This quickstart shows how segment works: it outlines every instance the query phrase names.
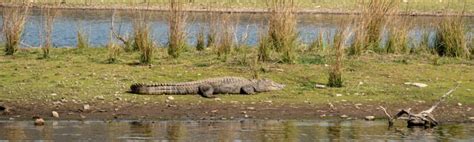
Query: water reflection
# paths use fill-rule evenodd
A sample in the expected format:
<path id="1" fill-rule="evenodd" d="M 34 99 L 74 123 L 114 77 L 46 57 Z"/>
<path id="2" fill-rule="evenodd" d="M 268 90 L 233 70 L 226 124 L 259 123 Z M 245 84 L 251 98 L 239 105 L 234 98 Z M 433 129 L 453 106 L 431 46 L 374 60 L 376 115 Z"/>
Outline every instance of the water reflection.
<path id="1" fill-rule="evenodd" d="M 28 121 L 0 121 L 0 140 L 9 140 L 13 141 L 22 140 L 46 140 L 69 141 L 73 140 L 92 141 L 140 140 L 177 141 L 175 142 L 194 141 L 218 141 L 222 142 L 245 141 L 282 142 L 311 141 L 414 141 L 474 141 L 474 124 L 446 124 L 431 129 L 417 128 L 405 128 L 402 123 L 395 129 L 387 129 L 387 125 L 385 121 L 366 122 L 367 121 L 278 121 L 274 120 L 264 121 L 253 121 L 179 121 L 143 122 L 138 123 L 125 121 L 119 122 L 113 122 L 91 121 L 86 122 L 70 121 L 60 121 L 48 122 L 47 125 L 38 127 Z"/>

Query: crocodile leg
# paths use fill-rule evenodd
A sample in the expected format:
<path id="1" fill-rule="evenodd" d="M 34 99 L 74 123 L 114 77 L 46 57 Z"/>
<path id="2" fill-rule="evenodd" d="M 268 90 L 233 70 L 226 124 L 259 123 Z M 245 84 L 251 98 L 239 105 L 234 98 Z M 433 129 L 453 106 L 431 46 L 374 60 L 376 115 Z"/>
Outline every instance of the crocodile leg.
<path id="1" fill-rule="evenodd" d="M 209 98 L 215 98 L 214 94 L 213 96 L 214 90 L 214 88 L 210 85 L 206 84 L 204 85 L 200 85 L 198 88 L 199 92 L 198 90 L 198 94 L 202 96 L 202 97 Z"/>
<path id="2" fill-rule="evenodd" d="M 243 86 L 241 89 L 241 94 L 250 94 L 248 95 L 255 94 L 256 93 L 254 87 L 249 85 L 247 86 Z"/>

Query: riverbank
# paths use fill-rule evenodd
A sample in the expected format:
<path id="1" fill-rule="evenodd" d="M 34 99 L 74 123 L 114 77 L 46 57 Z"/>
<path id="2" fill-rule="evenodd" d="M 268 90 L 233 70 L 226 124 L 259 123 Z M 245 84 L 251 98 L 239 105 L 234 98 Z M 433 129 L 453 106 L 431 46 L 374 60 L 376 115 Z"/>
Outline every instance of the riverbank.
<path id="1" fill-rule="evenodd" d="M 174 96 L 143 96 L 127 93 L 131 84 L 139 82 L 147 83 L 188 81 L 213 77 L 236 76 L 251 78 L 255 73 L 248 64 L 256 52 L 252 48 L 232 53 L 226 61 L 220 59 L 211 51 L 198 52 L 190 49 L 177 59 L 173 59 L 167 56 L 166 49 L 160 48 L 155 52 L 152 65 L 137 65 L 139 54 L 134 52 L 121 52 L 118 63 L 110 64 L 106 63 L 107 49 L 103 48 L 74 49 L 64 48 L 52 49 L 50 59 L 42 59 L 41 49 L 30 48 L 24 49 L 12 56 L 0 56 L 0 102 L 9 108 L 9 112 L 3 112 L 0 119 L 30 119 L 35 114 L 52 120 L 51 111 L 57 111 L 60 115 L 60 119 L 134 119 L 138 118 L 157 119 L 190 119 L 194 120 L 209 119 L 309 119 L 340 118 L 345 114 L 349 118 L 362 119 L 366 116 L 372 115 L 378 118 L 386 118 L 378 106 L 386 106 L 393 115 L 400 109 L 411 108 L 415 111 L 427 109 L 438 100 L 440 96 L 448 91 L 460 82 L 461 86 L 433 113 L 441 122 L 464 122 L 474 115 L 474 100 L 473 95 L 474 87 L 474 60 L 451 58 L 442 58 L 431 55 L 408 55 L 370 54 L 353 57 L 349 56 L 344 62 L 344 79 L 346 85 L 342 88 L 315 88 L 315 84 L 326 84 L 330 61 L 327 54 L 304 51 L 300 53 L 296 64 L 267 63 L 259 65 L 258 75 L 286 85 L 285 90 L 248 96 L 236 95 L 224 95 L 216 99 L 205 99 L 196 95 Z M 407 82 L 420 82 L 429 86 L 422 88 L 404 84 Z"/>
<path id="2" fill-rule="evenodd" d="M 68 10 L 134 10 L 157 11 L 169 11 L 168 5 L 160 3 L 148 5 L 144 4 L 129 5 L 131 4 L 109 4 L 111 5 L 103 4 L 63 4 L 59 5 L 43 4 L 32 4 L 32 7 L 37 9 L 44 8 L 50 8 Z M 197 13 L 206 12 L 229 13 L 248 13 L 261 14 L 268 13 L 268 8 L 261 6 L 252 6 L 246 5 L 242 6 L 224 6 L 220 5 L 214 6 L 210 6 L 199 4 L 189 4 L 182 10 L 188 12 L 199 12 Z M 449 8 L 445 7 L 445 8 L 431 8 L 426 9 L 418 8 L 409 9 L 405 8 L 401 8 L 398 13 L 399 15 L 414 16 L 456 16 L 460 15 L 468 17 L 474 17 L 474 11 L 471 9 L 464 7 L 459 7 Z M 297 8 L 296 12 L 300 14 L 327 14 L 350 15 L 359 14 L 361 11 L 356 8 L 352 7 L 353 8 L 345 7 L 344 8 L 338 7 L 333 7 L 329 6 L 323 7 L 319 6 L 313 7 L 303 6 L 298 8 Z M 0 3 L 0 7 L 15 7 L 19 6 L 18 4 Z M 461 9 L 466 8 L 466 10 Z"/>

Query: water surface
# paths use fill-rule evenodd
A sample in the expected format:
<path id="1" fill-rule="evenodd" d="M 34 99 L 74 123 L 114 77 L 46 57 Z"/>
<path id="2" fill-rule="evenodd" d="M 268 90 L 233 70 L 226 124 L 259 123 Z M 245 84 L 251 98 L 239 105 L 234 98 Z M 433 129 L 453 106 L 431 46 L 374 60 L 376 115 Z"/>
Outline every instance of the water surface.
<path id="1" fill-rule="evenodd" d="M 88 36 L 89 42 L 94 46 L 105 46 L 109 40 L 109 32 L 111 28 L 111 18 L 114 12 L 110 10 L 60 10 L 58 16 L 56 16 L 54 26 L 52 38 L 54 47 L 74 47 L 77 43 L 77 39 L 76 35 L 78 30 L 84 31 Z M 222 25 L 210 25 L 209 17 L 216 17 L 220 14 L 200 13 L 188 13 L 186 27 L 188 42 L 191 46 L 196 43 L 196 35 L 201 31 L 207 33 L 211 28 L 216 29 L 221 26 L 228 27 L 232 27 L 235 31 L 235 39 L 239 44 L 256 45 L 259 38 L 259 31 L 264 31 L 266 27 L 267 14 L 258 14 L 238 13 L 230 15 L 230 22 L 224 24 L 220 21 L 217 23 Z M 299 33 L 299 40 L 303 43 L 309 44 L 321 34 L 325 37 L 332 37 L 335 30 L 341 27 L 347 28 L 353 20 L 353 16 L 347 15 L 315 14 L 298 15 L 298 22 L 297 29 Z M 42 25 L 44 20 L 41 15 L 41 11 L 37 10 L 31 10 L 22 40 L 22 47 L 37 47 L 41 45 L 41 37 L 43 37 Z M 415 44 L 419 43 L 422 37 L 425 32 L 429 34 L 430 38 L 434 38 L 435 32 L 434 27 L 436 23 L 442 20 L 442 17 L 424 16 L 407 16 L 402 17 L 415 24 L 415 28 L 409 33 L 411 41 Z M 142 15 L 147 15 L 150 24 L 151 34 L 155 42 L 163 46 L 167 44 L 168 29 L 167 12 L 147 11 L 149 12 L 142 12 Z M 132 34 L 133 21 L 137 19 L 138 15 L 135 11 L 117 11 L 115 14 L 115 31 L 124 36 Z M 474 17 L 466 17 L 465 20 L 468 28 L 467 30 L 468 40 L 472 38 L 474 26 Z M 403 26 L 396 24 L 394 26 Z"/>
<path id="2" fill-rule="evenodd" d="M 46 140 L 69 141 L 85 140 L 102 141 L 129 140 L 184 141 L 269 141 L 273 142 L 277 141 L 330 141 L 334 140 L 347 141 L 474 141 L 474 124 L 444 124 L 439 127 L 430 129 L 416 128 L 406 128 L 400 124 L 397 129 L 388 129 L 385 121 L 306 121 L 246 120 L 244 121 L 148 121 L 138 123 L 134 123 L 131 121 L 107 122 L 97 121 L 53 121 L 49 122 L 44 126 L 34 126 L 31 121 L 0 121 L 0 140 Z"/>

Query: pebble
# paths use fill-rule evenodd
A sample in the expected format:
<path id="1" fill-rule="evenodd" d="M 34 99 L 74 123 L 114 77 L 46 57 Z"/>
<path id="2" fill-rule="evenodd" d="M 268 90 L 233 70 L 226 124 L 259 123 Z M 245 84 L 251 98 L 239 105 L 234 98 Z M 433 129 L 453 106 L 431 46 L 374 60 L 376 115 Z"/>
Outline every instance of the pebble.
<path id="1" fill-rule="evenodd" d="M 339 117 L 344 118 L 348 118 L 348 116 L 346 115 L 342 115 Z"/>
<path id="2" fill-rule="evenodd" d="M 343 96 L 341 95 L 343 94 L 337 94 L 334 96 L 339 97 Z"/>
<path id="3" fill-rule="evenodd" d="M 373 121 L 375 118 L 375 116 L 367 116 L 366 115 L 365 120 L 369 121 Z"/>
<path id="4" fill-rule="evenodd" d="M 34 117 L 35 121 L 34 119 L 34 125 L 37 126 L 43 126 L 45 123 L 44 119 L 40 117 Z"/>
<path id="5" fill-rule="evenodd" d="M 415 86 L 421 88 L 427 87 L 429 85 L 422 83 L 417 83 L 407 82 L 403 84 L 408 85 L 410 85 Z"/>
<path id="6" fill-rule="evenodd" d="M 83 106 L 83 109 L 86 110 L 90 110 L 90 105 L 87 104 Z"/>
<path id="7" fill-rule="evenodd" d="M 469 117 L 469 120 L 474 121 L 474 117 Z"/>
<path id="8" fill-rule="evenodd" d="M 462 105 L 462 103 L 457 103 L 457 104 L 460 108 Z"/>
<path id="9" fill-rule="evenodd" d="M 55 118 L 59 118 L 59 113 L 55 111 L 52 111 L 52 116 Z"/>
<path id="10" fill-rule="evenodd" d="M 315 88 L 323 89 L 326 88 L 326 85 L 318 84 L 317 85 L 316 83 Z"/>
<path id="11" fill-rule="evenodd" d="M 169 100 L 173 100 L 176 99 L 172 96 L 168 96 L 167 99 Z"/>
<path id="12" fill-rule="evenodd" d="M 53 93 L 49 95 L 53 96 L 57 96 L 57 94 L 55 93 Z"/>
<path id="13" fill-rule="evenodd" d="M 104 96 L 96 96 L 95 98 L 98 100 L 105 100 Z"/>
<path id="14" fill-rule="evenodd" d="M 255 110 L 255 107 L 248 107 L 245 109 L 250 110 Z"/>
<path id="15" fill-rule="evenodd" d="M 221 101 L 223 99 L 219 98 L 214 98 L 215 101 Z"/>

